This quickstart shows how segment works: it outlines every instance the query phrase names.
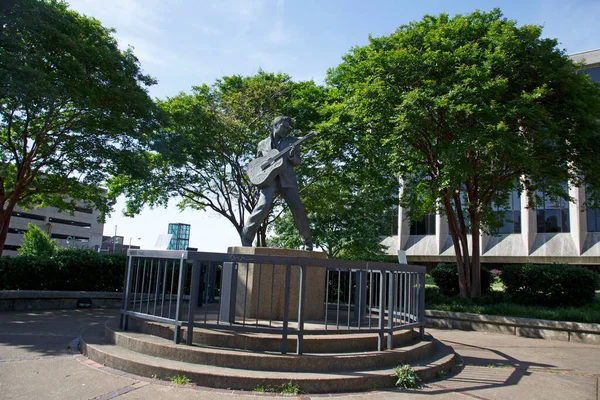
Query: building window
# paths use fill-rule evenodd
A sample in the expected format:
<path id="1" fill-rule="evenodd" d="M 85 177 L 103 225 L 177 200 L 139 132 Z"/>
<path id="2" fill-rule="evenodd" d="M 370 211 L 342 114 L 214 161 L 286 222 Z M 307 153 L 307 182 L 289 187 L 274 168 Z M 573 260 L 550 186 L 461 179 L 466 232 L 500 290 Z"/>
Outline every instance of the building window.
<path id="1" fill-rule="evenodd" d="M 190 225 L 184 224 L 178 223 L 180 224 L 168 224 L 168 233 L 172 235 L 172 237 L 167 250 L 186 250 L 189 246 L 190 229 Z"/>
<path id="2" fill-rule="evenodd" d="M 91 228 L 91 224 L 89 223 L 82 222 L 62 219 L 50 217 L 49 222 L 53 223 L 62 224 L 81 227 L 87 228 Z"/>
<path id="3" fill-rule="evenodd" d="M 521 203 L 520 196 L 517 190 L 513 189 L 509 196 L 508 203 L 506 208 L 501 208 L 495 205 L 492 206 L 497 215 L 503 218 L 504 222 L 502 227 L 498 231 L 499 234 L 504 234 L 521 233 Z"/>
<path id="4" fill-rule="evenodd" d="M 83 242 L 88 242 L 90 238 L 85 237 L 70 235 L 52 233 L 51 238 L 55 239 L 74 240 L 80 241 Z"/>
<path id="5" fill-rule="evenodd" d="M 6 243 L 3 247 L 4 250 L 8 250 L 17 251 L 20 247 L 20 245 L 6 245 Z"/>
<path id="6" fill-rule="evenodd" d="M 537 216 L 537 233 L 545 233 L 568 232 L 570 231 L 569 208 L 569 202 L 560 197 L 556 198 L 551 198 L 541 191 L 535 193 L 540 200 L 536 206 Z M 562 185 L 566 192 L 567 188 L 566 183 Z"/>
<path id="7" fill-rule="evenodd" d="M 74 206 L 74 211 L 77 211 L 82 213 L 91 214 L 93 213 L 93 210 L 89 208 L 80 207 L 76 206 L 75 208 Z"/>
<path id="8" fill-rule="evenodd" d="M 411 221 L 410 226 L 410 235 L 435 235 L 436 233 L 435 214 L 429 213 L 424 216 L 421 220 L 415 221 Z"/>
<path id="9" fill-rule="evenodd" d="M 46 217 L 44 216 L 29 213 L 18 211 L 13 211 L 11 215 L 14 217 L 24 218 L 27 219 L 45 221 Z"/>
<path id="10" fill-rule="evenodd" d="M 587 225 L 587 231 L 590 232 L 600 232 L 600 209 L 596 208 L 588 208 L 590 209 L 586 209 Z M 586 202 L 587 200 L 587 186 L 586 188 Z"/>

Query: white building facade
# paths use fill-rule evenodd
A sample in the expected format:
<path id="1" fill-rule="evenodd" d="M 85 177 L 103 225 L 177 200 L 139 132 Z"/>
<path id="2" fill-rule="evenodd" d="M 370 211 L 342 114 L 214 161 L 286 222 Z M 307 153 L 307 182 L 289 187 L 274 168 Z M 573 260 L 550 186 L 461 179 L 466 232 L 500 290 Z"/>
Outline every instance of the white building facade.
<path id="1" fill-rule="evenodd" d="M 480 238 L 481 263 L 564 263 L 582 265 L 600 265 L 600 210 L 586 210 L 582 207 L 586 199 L 585 188 L 569 187 L 569 193 L 575 202 L 569 202 L 546 199 L 534 208 L 528 208 L 528 198 L 524 192 L 520 197 L 515 191 L 510 200 L 509 220 L 496 236 L 482 234 Z M 384 243 L 388 248 L 388 253 L 395 255 L 400 250 L 406 251 L 407 261 L 433 265 L 438 263 L 455 262 L 455 252 L 446 217 L 439 215 L 429 215 L 423 220 L 412 224 L 407 215 L 406 210 L 400 207 L 397 211 L 397 233 L 385 239 Z M 600 82 L 600 49 L 576 54 L 569 56 L 576 61 L 582 61 L 586 64 L 582 72 L 589 74 L 595 82 Z"/>
<path id="2" fill-rule="evenodd" d="M 15 256 L 20 245 L 28 223 L 34 223 L 56 240 L 59 247 L 66 247 L 89 248 L 96 250 L 101 247 L 104 224 L 98 222 L 99 211 L 77 206 L 72 215 L 65 212 L 59 212 L 57 208 L 51 207 L 46 207 L 30 210 L 26 210 L 16 207 L 12 214 L 9 229 L 3 251 L 3 256 Z"/>

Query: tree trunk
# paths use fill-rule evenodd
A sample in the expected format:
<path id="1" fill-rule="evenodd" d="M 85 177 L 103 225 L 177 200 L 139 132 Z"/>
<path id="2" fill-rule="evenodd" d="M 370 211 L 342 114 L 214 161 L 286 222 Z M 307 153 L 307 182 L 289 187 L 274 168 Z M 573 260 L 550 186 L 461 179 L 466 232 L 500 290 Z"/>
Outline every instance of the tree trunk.
<path id="1" fill-rule="evenodd" d="M 479 226 L 478 216 L 476 214 L 472 220 L 471 230 L 472 244 L 471 274 L 471 297 L 480 297 L 482 294 L 481 284 L 480 261 L 480 245 L 479 240 L 480 236 L 480 232 L 477 226 Z"/>
<path id="2" fill-rule="evenodd" d="M 6 242 L 7 235 L 13 210 L 14 210 L 14 204 L 9 204 L 8 208 L 0 210 L 0 257 L 2 256 L 5 242 Z"/>

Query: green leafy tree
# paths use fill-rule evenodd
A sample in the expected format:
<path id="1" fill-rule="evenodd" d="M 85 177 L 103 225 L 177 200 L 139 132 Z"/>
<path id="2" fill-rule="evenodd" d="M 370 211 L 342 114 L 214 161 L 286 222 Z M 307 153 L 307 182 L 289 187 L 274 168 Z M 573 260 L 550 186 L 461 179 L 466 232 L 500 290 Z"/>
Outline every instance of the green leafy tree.
<path id="1" fill-rule="evenodd" d="M 50 257 L 56 253 L 57 249 L 57 245 L 56 241 L 50 238 L 48 234 L 37 225 L 32 223 L 27 223 L 27 231 L 23 234 L 23 238 L 20 246 L 17 251 L 20 256 Z"/>
<path id="2" fill-rule="evenodd" d="M 370 39 L 369 45 L 354 48 L 339 66 L 329 72 L 328 81 L 339 94 L 339 114 L 351 120 L 354 132 L 361 131 L 370 145 L 389 157 L 386 161 L 391 171 L 400 175 L 403 187 L 400 201 L 416 220 L 434 206 L 447 217 L 458 266 L 460 294 L 471 298 L 481 294 L 479 236 L 482 231 L 494 232 L 502 223 L 502 213 L 496 213 L 494 207 L 506 206 L 508 195 L 515 187 L 527 193 L 531 205 L 535 204 L 535 190 L 542 189 L 549 195 L 570 199 L 561 183 L 568 182 L 576 186 L 590 183 L 594 197 L 598 188 L 600 143 L 598 139 L 600 111 L 600 90 L 557 46 L 557 40 L 541 38 L 541 27 L 532 25 L 518 26 L 496 9 L 490 12 L 476 12 L 451 18 L 445 14 L 424 17 L 421 21 L 402 26 L 392 35 Z"/>
<path id="3" fill-rule="evenodd" d="M 236 76 L 224 77 L 211 86 L 205 85 L 194 87 L 190 94 L 182 93 L 159 103 L 168 119 L 167 124 L 153 137 L 153 151 L 146 153 L 146 167 L 148 171 L 143 179 L 131 179 L 122 176 L 112 180 L 112 190 L 125 193 L 129 199 L 127 205 L 127 213 L 134 216 L 145 204 L 154 207 L 167 205 L 169 199 L 176 198 L 181 209 L 189 208 L 201 210 L 210 209 L 230 221 L 241 237 L 246 216 L 254 207 L 258 198 L 258 190 L 250 184 L 245 172 L 246 164 L 255 157 L 258 142 L 271 133 L 273 120 L 276 116 L 285 115 L 292 117 L 297 131 L 307 133 L 319 117 L 317 108 L 324 91 L 312 82 L 293 82 L 288 75 L 261 72 L 249 77 Z M 264 222 L 257 235 L 258 246 L 264 246 L 269 219 Z"/>
<path id="4" fill-rule="evenodd" d="M 6 238 L 12 213 L 16 205 L 26 208 L 34 206 L 55 206 L 62 210 L 72 211 L 77 203 L 100 210 L 102 216 L 109 211 L 114 203 L 99 186 L 108 176 L 127 172 L 131 174 L 138 164 L 134 160 L 156 120 L 158 109 L 147 93 L 146 86 L 154 84 L 154 80 L 142 73 L 137 59 L 130 50 L 120 51 L 110 29 L 103 28 L 99 21 L 82 16 L 68 9 L 66 3 L 50 0 L 21 0 L 0 8 L 0 255 Z"/>

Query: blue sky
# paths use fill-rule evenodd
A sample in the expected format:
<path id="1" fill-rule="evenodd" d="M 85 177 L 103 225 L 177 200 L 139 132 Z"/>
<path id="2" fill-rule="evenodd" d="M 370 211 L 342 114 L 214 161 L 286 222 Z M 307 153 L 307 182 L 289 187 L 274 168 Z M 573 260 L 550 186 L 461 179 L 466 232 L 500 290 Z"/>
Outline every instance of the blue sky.
<path id="1" fill-rule="evenodd" d="M 341 0 L 109 0 L 69 0 L 70 8 L 101 21 L 104 26 L 114 28 L 121 48 L 132 46 L 145 72 L 158 79 L 158 84 L 150 89 L 150 95 L 159 98 L 173 96 L 182 91 L 187 92 L 194 85 L 211 84 L 220 77 L 231 75 L 253 75 L 260 69 L 272 72 L 285 72 L 297 80 L 312 80 L 322 84 L 328 69 L 339 64 L 342 56 L 354 46 L 367 44 L 369 36 L 388 35 L 401 25 L 421 18 L 426 14 L 464 14 L 478 9 L 487 11 L 498 6 L 507 18 L 517 21 L 519 25 L 534 24 L 543 26 L 543 36 L 559 39 L 559 47 L 571 54 L 600 47 L 597 32 L 600 0 L 567 1 L 545 0 L 521 1 L 467 1 Z M 236 231 L 222 218 L 208 212 L 194 211 L 179 212 L 173 205 L 166 209 L 147 210 L 134 219 L 121 217 L 122 204 L 117 204 L 117 209 L 105 224 L 105 235 L 113 235 L 117 225 L 117 234 L 125 237 L 125 241 L 151 249 L 160 233 L 166 233 L 168 222 L 183 222 L 192 224 L 190 245 L 204 251 L 226 251 L 228 246 L 240 244 Z"/>

